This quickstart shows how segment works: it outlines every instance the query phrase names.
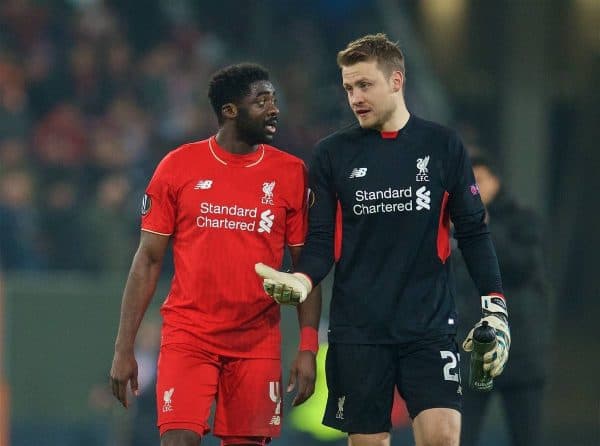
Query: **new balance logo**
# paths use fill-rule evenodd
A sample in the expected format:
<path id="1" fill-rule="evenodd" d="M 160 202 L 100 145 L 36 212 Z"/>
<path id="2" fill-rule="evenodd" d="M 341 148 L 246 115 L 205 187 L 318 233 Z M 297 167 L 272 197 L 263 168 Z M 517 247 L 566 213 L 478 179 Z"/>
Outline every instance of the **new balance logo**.
<path id="1" fill-rule="evenodd" d="M 416 207 L 417 210 L 424 210 L 422 209 L 430 210 L 431 197 L 430 199 L 431 192 L 424 186 L 416 190 L 416 197 L 417 195 L 416 202 L 417 206 Z"/>
<path id="2" fill-rule="evenodd" d="M 203 190 L 210 189 L 213 183 L 213 181 L 211 180 L 201 180 L 195 185 L 194 190 L 198 190 L 202 189 Z"/>
<path id="3" fill-rule="evenodd" d="M 349 178 L 356 178 L 365 177 L 367 172 L 367 168 L 363 168 L 354 168 L 351 172 L 349 176 Z"/>
<path id="4" fill-rule="evenodd" d="M 274 216 L 271 212 L 271 210 L 266 210 L 261 213 L 260 217 L 261 219 L 259 223 L 259 227 L 258 232 L 262 233 L 263 232 L 270 233 L 273 225 L 274 220 Z"/>

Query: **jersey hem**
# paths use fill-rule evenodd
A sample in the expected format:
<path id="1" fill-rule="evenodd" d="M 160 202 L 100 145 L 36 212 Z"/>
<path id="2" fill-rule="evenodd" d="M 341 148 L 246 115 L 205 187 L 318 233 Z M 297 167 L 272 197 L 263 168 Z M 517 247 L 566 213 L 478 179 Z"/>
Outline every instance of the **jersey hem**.
<path id="1" fill-rule="evenodd" d="M 254 359 L 266 359 L 281 360 L 281 354 L 258 353 L 254 354 L 251 352 L 241 352 L 229 351 L 217 348 L 207 347 L 204 343 L 204 345 L 197 342 L 185 342 L 174 340 L 162 342 L 160 347 L 172 345 L 183 345 L 190 348 L 216 355 L 233 358 Z"/>
<path id="2" fill-rule="evenodd" d="M 354 337 L 348 334 L 349 333 L 340 332 L 335 335 L 329 335 L 329 343 L 348 344 L 371 345 L 389 345 L 409 343 L 414 342 L 431 339 L 434 339 L 440 336 L 451 335 L 456 335 L 457 331 L 456 328 L 450 328 L 446 330 L 432 331 L 421 334 L 416 334 L 411 336 L 407 336 L 392 338 L 365 339 L 361 337 Z"/>
<path id="3" fill-rule="evenodd" d="M 173 234 L 171 233 L 163 233 L 156 231 L 155 231 L 145 228 L 142 227 L 141 230 L 147 232 L 159 235 L 166 236 L 170 236 Z"/>

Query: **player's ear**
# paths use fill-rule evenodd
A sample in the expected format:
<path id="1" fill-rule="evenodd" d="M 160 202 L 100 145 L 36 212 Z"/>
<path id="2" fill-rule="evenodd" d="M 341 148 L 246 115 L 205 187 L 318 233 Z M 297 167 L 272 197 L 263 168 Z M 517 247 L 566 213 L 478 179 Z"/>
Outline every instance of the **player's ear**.
<path id="1" fill-rule="evenodd" d="M 405 78 L 404 77 L 403 73 L 399 71 L 392 71 L 391 77 L 392 87 L 394 93 L 401 91 L 402 91 Z"/>
<path id="2" fill-rule="evenodd" d="M 232 119 L 236 118 L 238 114 L 238 110 L 237 106 L 233 103 L 227 103 L 222 106 L 221 110 L 223 118 Z"/>

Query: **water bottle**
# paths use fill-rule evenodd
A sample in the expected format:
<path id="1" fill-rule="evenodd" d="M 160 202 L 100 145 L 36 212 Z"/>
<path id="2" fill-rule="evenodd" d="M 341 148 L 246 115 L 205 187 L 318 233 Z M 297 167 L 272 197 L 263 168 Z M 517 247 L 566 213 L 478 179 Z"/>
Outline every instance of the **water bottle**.
<path id="1" fill-rule="evenodd" d="M 495 347 L 497 342 L 495 329 L 489 325 L 487 321 L 483 321 L 481 325 L 474 330 L 473 337 L 473 349 L 471 353 L 470 364 L 470 381 L 469 379 L 470 388 L 477 391 L 486 392 L 492 390 L 493 386 L 493 379 L 489 374 L 483 370 L 483 355 Z"/>

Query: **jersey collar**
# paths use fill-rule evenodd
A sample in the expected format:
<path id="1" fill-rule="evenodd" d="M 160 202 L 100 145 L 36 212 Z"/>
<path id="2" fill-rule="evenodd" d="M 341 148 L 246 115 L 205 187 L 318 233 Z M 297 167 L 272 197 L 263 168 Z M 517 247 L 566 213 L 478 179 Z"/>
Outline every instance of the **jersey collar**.
<path id="1" fill-rule="evenodd" d="M 208 139 L 209 150 L 214 158 L 223 165 L 238 167 L 252 167 L 260 163 L 264 157 L 265 149 L 263 144 L 260 144 L 257 150 L 251 153 L 241 155 L 239 154 L 233 154 L 223 148 L 217 143 L 216 136 L 213 136 Z"/>
<path id="2" fill-rule="evenodd" d="M 413 116 L 411 113 L 408 120 L 404 126 L 400 129 L 395 131 L 381 131 L 379 132 L 382 139 L 395 139 L 400 135 L 406 135 L 409 131 L 412 126 L 413 121 L 414 122 Z"/>

